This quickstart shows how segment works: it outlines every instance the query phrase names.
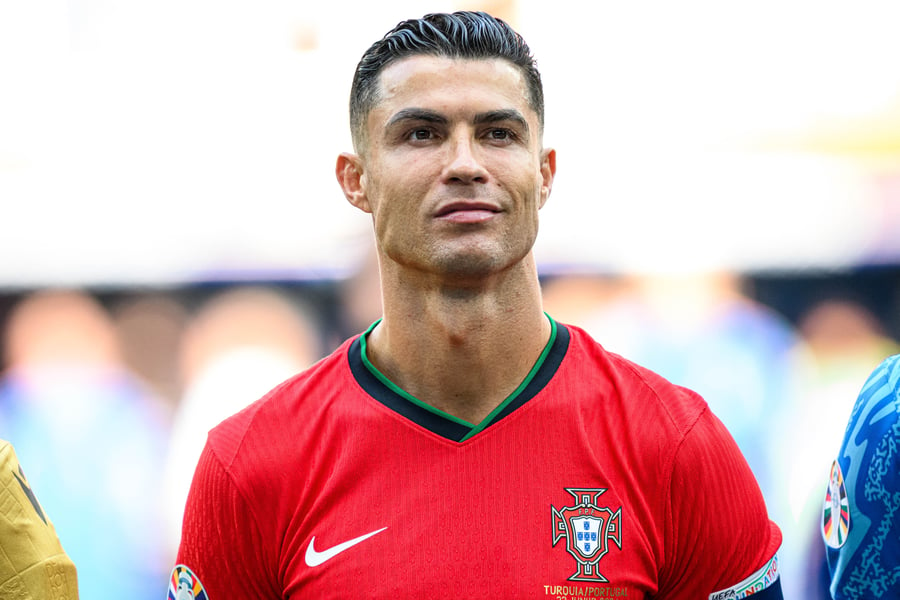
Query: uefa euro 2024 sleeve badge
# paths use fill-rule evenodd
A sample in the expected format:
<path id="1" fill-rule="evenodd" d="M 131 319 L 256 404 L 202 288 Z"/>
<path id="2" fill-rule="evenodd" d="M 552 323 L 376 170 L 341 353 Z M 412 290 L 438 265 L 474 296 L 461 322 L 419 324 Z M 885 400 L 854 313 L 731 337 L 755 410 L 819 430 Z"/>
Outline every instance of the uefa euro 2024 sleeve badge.
<path id="1" fill-rule="evenodd" d="M 202 584 L 197 576 L 186 565 L 176 565 L 173 571 L 169 581 L 167 600 L 208 600 L 207 594 Z"/>
<path id="2" fill-rule="evenodd" d="M 837 549 L 844 545 L 848 536 L 850 524 L 850 510 L 848 496 L 841 468 L 836 459 L 831 468 L 823 509 L 822 531 L 824 540 L 829 547 Z"/>
<path id="3" fill-rule="evenodd" d="M 607 489 L 595 489 L 565 488 L 565 491 L 572 495 L 576 503 L 572 506 L 558 509 L 551 505 L 554 548 L 561 539 L 566 539 L 566 550 L 575 560 L 577 564 L 576 572 L 567 580 L 590 582 L 609 582 L 598 570 L 598 562 L 609 552 L 611 541 L 621 550 L 622 546 L 621 533 L 621 505 L 614 513 L 610 508 L 598 506 L 598 499 Z"/>

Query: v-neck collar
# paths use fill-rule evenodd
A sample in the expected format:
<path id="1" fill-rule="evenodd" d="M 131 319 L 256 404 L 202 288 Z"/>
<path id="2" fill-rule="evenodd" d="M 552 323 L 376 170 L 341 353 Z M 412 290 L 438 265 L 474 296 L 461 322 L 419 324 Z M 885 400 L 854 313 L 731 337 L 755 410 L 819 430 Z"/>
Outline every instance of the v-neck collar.
<path id="1" fill-rule="evenodd" d="M 408 393 L 389 379 L 370 362 L 366 354 L 366 338 L 380 320 L 374 323 L 351 344 L 348 353 L 351 371 L 359 384 L 370 396 L 401 415 L 436 434 L 456 442 L 464 441 L 503 419 L 537 395 L 553 377 L 565 355 L 569 342 L 569 333 L 565 326 L 557 323 L 548 315 L 551 325 L 550 339 L 533 367 L 517 388 L 480 423 L 474 424 L 437 409 Z"/>

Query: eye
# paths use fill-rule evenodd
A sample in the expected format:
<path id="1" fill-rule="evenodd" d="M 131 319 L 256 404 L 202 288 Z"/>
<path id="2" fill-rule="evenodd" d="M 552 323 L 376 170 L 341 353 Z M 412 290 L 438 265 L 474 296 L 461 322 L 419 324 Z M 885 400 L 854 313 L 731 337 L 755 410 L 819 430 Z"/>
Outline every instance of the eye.
<path id="1" fill-rule="evenodd" d="M 424 141 L 432 139 L 436 136 L 433 130 L 428 128 L 418 128 L 409 132 L 407 138 L 413 141 Z"/>
<path id="2" fill-rule="evenodd" d="M 491 141 L 504 142 L 512 141 L 517 138 L 515 132 L 507 128 L 494 127 L 486 131 L 485 137 Z"/>

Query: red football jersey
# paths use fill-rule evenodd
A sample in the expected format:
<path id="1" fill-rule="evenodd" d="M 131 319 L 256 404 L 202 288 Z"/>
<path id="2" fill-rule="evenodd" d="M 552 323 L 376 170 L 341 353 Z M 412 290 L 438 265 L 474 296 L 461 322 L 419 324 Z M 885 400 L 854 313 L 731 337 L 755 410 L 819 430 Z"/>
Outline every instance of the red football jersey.
<path id="1" fill-rule="evenodd" d="M 782 533 L 769 519 L 758 485 L 733 439 L 700 397 L 602 348 L 581 329 L 554 324 L 552 340 L 526 380 L 485 422 L 475 426 L 428 407 L 391 383 L 365 359 L 365 336 L 346 341 L 337 351 L 211 431 L 188 500 L 171 599 L 178 584 L 212 600 L 304 598 L 325 599 L 369 598 L 564 598 L 688 599 L 738 597 L 759 591 L 757 598 L 781 598 L 776 555 Z"/>

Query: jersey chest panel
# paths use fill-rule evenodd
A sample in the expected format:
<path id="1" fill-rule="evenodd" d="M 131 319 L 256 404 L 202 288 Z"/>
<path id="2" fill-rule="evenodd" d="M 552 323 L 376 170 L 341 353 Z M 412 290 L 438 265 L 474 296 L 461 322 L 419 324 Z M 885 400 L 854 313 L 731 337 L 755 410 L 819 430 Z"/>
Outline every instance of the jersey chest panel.
<path id="1" fill-rule="evenodd" d="M 410 413 L 354 370 L 345 347 L 212 431 L 184 521 L 189 527 L 178 558 L 204 580 L 217 597 L 239 588 L 246 598 L 561 598 L 652 598 L 659 592 L 669 598 L 700 599 L 770 565 L 782 537 L 766 515 L 759 489 L 732 439 L 697 396 L 602 350 L 577 330 L 570 345 L 547 378 L 538 373 L 525 401 L 467 438 L 455 437 L 420 413 Z"/>
<path id="2" fill-rule="evenodd" d="M 305 480 L 323 482 L 317 489 L 304 491 L 285 526 L 282 568 L 288 598 L 364 598 L 576 598 L 618 597 L 641 598 L 655 587 L 654 532 L 642 528 L 653 521 L 639 490 L 629 490 L 614 453 L 600 456 L 575 423 L 548 428 L 550 404 L 528 408 L 474 439 L 458 445 L 421 430 L 411 436 L 410 425 L 387 416 L 375 435 L 344 432 L 339 424 L 327 434 L 343 437 L 340 441 L 320 440 L 325 447 L 340 448 L 331 461 L 319 463 L 320 472 L 306 475 Z"/>

